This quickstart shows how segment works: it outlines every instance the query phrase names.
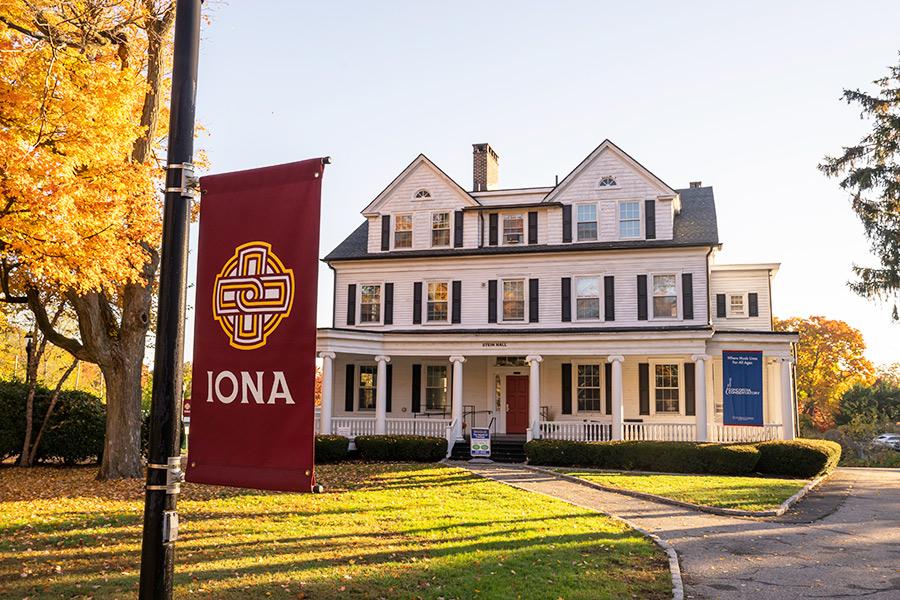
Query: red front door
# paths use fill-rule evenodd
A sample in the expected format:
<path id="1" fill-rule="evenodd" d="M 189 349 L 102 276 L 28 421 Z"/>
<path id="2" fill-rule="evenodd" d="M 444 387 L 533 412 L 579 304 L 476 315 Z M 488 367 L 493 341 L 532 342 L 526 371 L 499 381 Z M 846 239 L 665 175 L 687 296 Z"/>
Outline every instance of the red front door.
<path id="1" fill-rule="evenodd" d="M 507 405 L 506 422 L 506 433 L 511 434 L 525 434 L 528 426 L 529 376 L 515 375 L 510 375 L 506 377 L 506 401 Z"/>

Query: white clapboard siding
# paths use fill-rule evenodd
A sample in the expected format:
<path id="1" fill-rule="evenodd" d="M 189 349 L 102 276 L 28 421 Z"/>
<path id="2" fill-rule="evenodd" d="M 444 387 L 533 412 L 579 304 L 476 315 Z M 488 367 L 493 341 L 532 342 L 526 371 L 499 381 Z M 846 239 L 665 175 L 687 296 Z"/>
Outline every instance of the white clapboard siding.
<path id="1" fill-rule="evenodd" d="M 736 269 L 732 270 L 716 268 L 711 273 L 710 283 L 711 293 L 711 306 L 713 322 L 716 327 L 722 329 L 771 330 L 771 309 L 769 279 L 769 269 L 752 270 L 744 269 Z M 758 294 L 758 304 L 759 312 L 757 317 L 734 318 L 734 317 L 718 318 L 716 310 L 716 294 L 726 294 L 726 305 L 728 301 L 728 294 L 748 294 L 753 293 Z"/>

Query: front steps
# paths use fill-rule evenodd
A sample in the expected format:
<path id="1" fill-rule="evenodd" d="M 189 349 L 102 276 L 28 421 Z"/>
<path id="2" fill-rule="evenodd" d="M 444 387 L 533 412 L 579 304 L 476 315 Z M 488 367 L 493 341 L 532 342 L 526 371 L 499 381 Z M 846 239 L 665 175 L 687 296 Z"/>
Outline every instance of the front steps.
<path id="1" fill-rule="evenodd" d="M 491 438 L 491 453 L 490 460 L 502 463 L 523 463 L 527 460 L 524 450 L 525 440 L 525 436 L 502 436 Z M 450 456 L 451 460 L 455 460 L 466 461 L 472 458 L 469 451 L 470 447 L 470 443 L 467 436 L 464 440 L 457 441 Z"/>

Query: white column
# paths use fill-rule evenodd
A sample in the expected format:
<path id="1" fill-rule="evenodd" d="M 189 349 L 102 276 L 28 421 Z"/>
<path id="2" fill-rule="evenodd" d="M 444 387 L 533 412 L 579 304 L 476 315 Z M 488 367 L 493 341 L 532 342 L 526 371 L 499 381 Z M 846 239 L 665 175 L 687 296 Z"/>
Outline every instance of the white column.
<path id="1" fill-rule="evenodd" d="M 451 356 L 449 359 L 453 366 L 452 373 L 451 414 L 451 418 L 453 430 L 453 435 L 455 440 L 462 439 L 462 425 L 463 385 L 463 364 L 466 359 L 462 356 Z"/>
<path id="2" fill-rule="evenodd" d="M 389 356 L 379 355 L 375 357 L 377 364 L 376 387 L 375 428 L 375 435 L 386 435 L 387 385 L 387 364 L 390 360 Z"/>
<path id="3" fill-rule="evenodd" d="M 792 371 L 793 358 L 782 358 L 781 363 L 781 385 L 782 417 L 783 435 L 785 440 L 792 440 L 797 436 L 794 427 L 794 423 L 796 416 L 796 411 L 793 396 Z"/>
<path id="4" fill-rule="evenodd" d="M 531 438 L 534 439 L 540 438 L 540 407 L 541 403 L 540 394 L 540 364 L 542 361 L 542 357 L 538 355 L 531 355 L 526 357 L 526 361 L 530 365 L 529 380 L 529 419 L 528 428 L 531 432 Z"/>
<path id="5" fill-rule="evenodd" d="M 320 433 L 324 435 L 328 435 L 332 433 L 333 393 L 333 360 L 337 355 L 333 352 L 321 352 L 319 355 L 323 360 L 322 386 L 321 395 L 320 418 Z"/>
<path id="6" fill-rule="evenodd" d="M 706 378 L 706 363 L 710 360 L 710 356 L 706 354 L 694 355 L 691 357 L 695 364 L 695 400 L 696 422 L 696 441 L 708 441 L 709 437 L 708 432 L 708 414 Z"/>
<path id="7" fill-rule="evenodd" d="M 623 440 L 623 421 L 624 405 L 622 379 L 622 364 L 624 361 L 624 356 L 618 355 L 609 355 L 608 360 L 612 365 L 611 391 L 612 393 L 612 427 L 611 436 L 613 440 Z"/>

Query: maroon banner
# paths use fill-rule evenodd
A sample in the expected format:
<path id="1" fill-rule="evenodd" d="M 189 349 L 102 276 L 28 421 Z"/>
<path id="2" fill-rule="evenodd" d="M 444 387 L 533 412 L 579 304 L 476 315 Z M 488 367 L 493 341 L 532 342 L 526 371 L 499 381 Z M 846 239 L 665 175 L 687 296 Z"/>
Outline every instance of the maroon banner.
<path id="1" fill-rule="evenodd" d="M 324 164 L 322 158 L 201 178 L 202 190 L 195 311 L 192 398 L 187 478 L 190 482 L 262 489 L 309 492 L 314 484 L 314 405 L 317 283 L 321 184 Z"/>

